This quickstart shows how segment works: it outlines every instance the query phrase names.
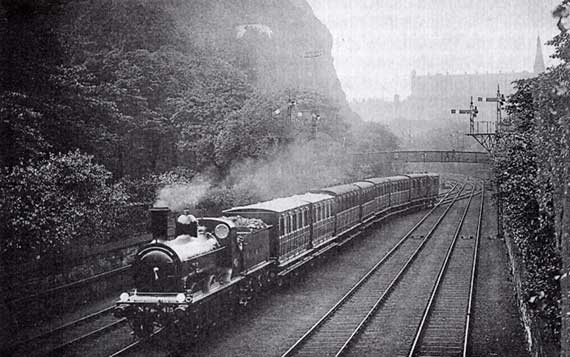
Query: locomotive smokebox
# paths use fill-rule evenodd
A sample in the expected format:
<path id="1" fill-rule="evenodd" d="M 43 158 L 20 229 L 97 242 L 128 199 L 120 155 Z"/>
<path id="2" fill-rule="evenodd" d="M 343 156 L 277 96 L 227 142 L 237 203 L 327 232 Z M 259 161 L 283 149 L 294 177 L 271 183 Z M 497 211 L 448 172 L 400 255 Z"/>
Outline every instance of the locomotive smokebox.
<path id="1" fill-rule="evenodd" d="M 170 209 L 166 207 L 154 207 L 150 209 L 150 215 L 151 223 L 150 230 L 153 236 L 153 239 L 167 240 L 168 220 L 168 216 L 170 212 Z"/>

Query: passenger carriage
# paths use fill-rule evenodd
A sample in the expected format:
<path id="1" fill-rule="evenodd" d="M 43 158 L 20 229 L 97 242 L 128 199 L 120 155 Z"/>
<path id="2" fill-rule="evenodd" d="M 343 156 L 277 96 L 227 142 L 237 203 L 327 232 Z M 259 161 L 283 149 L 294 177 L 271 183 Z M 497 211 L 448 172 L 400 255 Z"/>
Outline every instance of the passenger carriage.
<path id="1" fill-rule="evenodd" d="M 323 194 L 308 193 L 284 198 L 278 198 L 273 200 L 225 210 L 224 214 L 232 216 L 238 215 L 249 218 L 258 218 L 270 225 L 274 226 L 270 238 L 270 255 L 278 261 L 280 266 L 286 265 L 296 258 L 307 252 L 315 246 L 323 243 L 332 238 L 334 233 L 334 211 L 333 207 L 334 201 L 331 196 Z"/>
<path id="2" fill-rule="evenodd" d="M 409 201 L 409 193 L 410 179 L 406 176 L 395 176 L 391 177 L 387 177 L 390 182 L 390 205 L 392 209 L 398 208 L 403 205 L 407 204 Z"/>
<path id="3" fill-rule="evenodd" d="M 372 182 L 362 181 L 353 184 L 360 188 L 360 212 L 361 222 L 365 222 L 373 218 L 378 211 L 376 197 L 377 191 L 374 184 Z"/>
<path id="4" fill-rule="evenodd" d="M 334 197 L 335 206 L 336 226 L 334 235 L 339 236 L 356 227 L 360 222 L 360 187 L 353 184 L 345 184 L 325 188 L 311 192 L 330 195 Z"/>
<path id="5" fill-rule="evenodd" d="M 390 190 L 391 186 L 390 183 L 391 181 L 387 178 L 383 177 L 381 178 L 369 178 L 365 180 L 373 184 L 374 184 L 375 190 L 376 209 L 376 213 L 382 215 L 390 206 Z"/>
<path id="6" fill-rule="evenodd" d="M 434 204 L 438 197 L 439 193 L 440 178 L 438 174 L 431 173 L 427 173 L 429 174 L 426 174 L 428 181 L 428 187 L 429 185 L 427 196 L 428 194 L 429 199 L 429 203 L 430 205 Z"/>
<path id="7" fill-rule="evenodd" d="M 410 202 L 413 204 L 418 203 L 423 200 L 424 200 L 427 195 L 429 187 L 428 178 L 426 174 L 409 174 L 407 175 L 410 179 Z"/>

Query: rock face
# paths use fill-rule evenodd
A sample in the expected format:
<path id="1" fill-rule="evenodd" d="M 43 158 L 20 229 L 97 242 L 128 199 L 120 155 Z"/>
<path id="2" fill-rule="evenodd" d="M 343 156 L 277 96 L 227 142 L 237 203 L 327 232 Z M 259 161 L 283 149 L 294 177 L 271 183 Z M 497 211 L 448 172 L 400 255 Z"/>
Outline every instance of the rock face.
<path id="1" fill-rule="evenodd" d="M 227 60 L 244 71 L 255 86 L 265 91 L 274 91 L 290 88 L 316 90 L 331 97 L 342 107 L 347 106 L 346 98 L 335 71 L 331 54 L 332 37 L 329 31 L 314 15 L 308 3 L 304 0 L 193 0 L 172 0 L 169 4 L 169 10 L 176 20 L 182 36 L 188 36 L 198 47 L 205 48 L 218 53 Z"/>

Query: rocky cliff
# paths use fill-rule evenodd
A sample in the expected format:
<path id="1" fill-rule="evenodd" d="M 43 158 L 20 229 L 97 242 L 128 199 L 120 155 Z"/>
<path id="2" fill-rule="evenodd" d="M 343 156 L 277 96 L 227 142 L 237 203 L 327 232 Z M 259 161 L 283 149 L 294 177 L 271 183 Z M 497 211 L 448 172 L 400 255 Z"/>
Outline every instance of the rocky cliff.
<path id="1" fill-rule="evenodd" d="M 347 106 L 346 98 L 335 71 L 331 54 L 332 37 L 329 31 L 314 15 L 308 3 L 304 0 L 197 0 L 191 1 L 173 0 L 168 3 L 169 10 L 175 19 L 180 32 L 198 46 L 217 52 L 230 62 L 244 71 L 255 86 L 263 90 L 272 91 L 291 88 L 316 90 L 331 97 L 342 106 Z"/>

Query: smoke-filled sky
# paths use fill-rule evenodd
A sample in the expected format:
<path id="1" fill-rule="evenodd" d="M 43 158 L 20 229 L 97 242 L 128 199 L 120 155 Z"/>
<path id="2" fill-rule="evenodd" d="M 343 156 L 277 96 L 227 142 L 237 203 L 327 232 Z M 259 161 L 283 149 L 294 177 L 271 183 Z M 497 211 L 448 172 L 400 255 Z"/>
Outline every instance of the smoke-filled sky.
<path id="1" fill-rule="evenodd" d="M 344 90 L 349 99 L 377 97 L 392 98 L 396 93 L 404 97 L 410 94 L 410 72 L 415 69 L 418 75 L 440 73 L 445 74 L 523 71 L 532 71 L 536 46 L 536 38 L 539 33 L 543 44 L 557 33 L 556 22 L 550 13 L 561 0 L 339 0 L 308 0 L 316 15 L 329 29 L 333 36 L 333 54 L 335 66 Z M 546 66 L 553 65 L 553 60 L 547 57 L 552 53 L 551 49 L 543 45 Z"/>

